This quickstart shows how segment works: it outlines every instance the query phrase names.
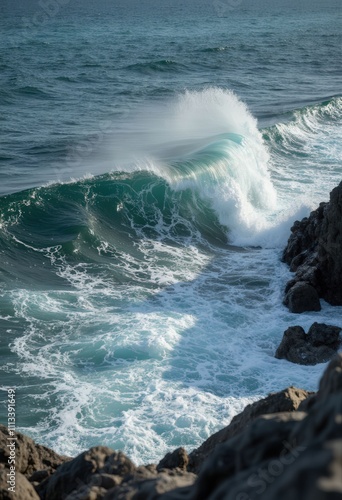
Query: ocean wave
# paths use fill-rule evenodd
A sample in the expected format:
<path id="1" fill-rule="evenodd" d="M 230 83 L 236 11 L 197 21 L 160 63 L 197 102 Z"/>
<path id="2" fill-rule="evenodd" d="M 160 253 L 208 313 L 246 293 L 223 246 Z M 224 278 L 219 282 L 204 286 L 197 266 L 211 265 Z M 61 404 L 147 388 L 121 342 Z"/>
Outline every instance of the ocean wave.
<path id="1" fill-rule="evenodd" d="M 0 198 L 1 222 L 23 243 L 36 245 L 40 248 L 50 246 L 51 240 L 57 245 L 64 245 L 66 253 L 98 258 L 98 249 L 105 241 L 115 248 L 115 239 L 131 246 L 130 242 L 140 239 L 168 240 L 176 244 L 221 244 L 276 246 L 283 243 L 294 214 L 303 210 L 300 202 L 287 215 L 278 201 L 277 166 L 282 165 L 281 176 L 289 175 L 289 166 L 284 163 L 290 154 L 304 157 L 309 154 L 302 145 L 316 137 L 318 129 L 322 134 L 322 124 L 336 126 L 336 117 L 341 116 L 341 99 L 336 98 L 324 103 L 295 111 L 292 121 L 266 129 L 263 136 L 258 129 L 257 122 L 248 109 L 232 92 L 215 88 L 210 88 L 203 91 L 184 93 L 166 107 L 145 109 L 134 116 L 134 122 L 127 127 L 129 140 L 124 136 L 117 136 L 111 146 L 117 152 L 116 140 L 124 150 L 134 151 L 128 162 L 120 162 L 109 172 L 71 180 Z M 34 154 L 48 154 L 47 148 L 33 149 Z"/>
<path id="2" fill-rule="evenodd" d="M 31 96 L 29 97 L 34 97 L 40 99 L 49 99 L 49 100 L 53 98 L 52 94 L 42 90 L 39 88 L 35 86 L 31 86 L 27 85 L 28 86 L 19 87 L 16 91 L 17 94 Z"/>
<path id="3" fill-rule="evenodd" d="M 208 53 L 222 52 L 228 50 L 232 48 L 231 46 L 221 46 L 217 47 L 210 47 L 202 49 L 201 48 L 201 52 Z"/>
<path id="4" fill-rule="evenodd" d="M 335 97 L 317 104 L 306 106 L 298 110 L 294 110 L 291 115 L 289 120 L 285 123 L 279 123 L 264 131 L 264 135 L 266 139 L 278 143 L 281 141 L 288 141 L 287 144 L 289 144 L 293 141 L 304 141 L 306 137 L 322 132 L 328 127 L 333 127 L 338 126 L 342 118 L 342 97 Z"/>
<path id="5" fill-rule="evenodd" d="M 143 63 L 138 63 L 127 66 L 126 69 L 127 69 L 147 74 L 153 72 L 177 72 L 187 70 L 185 65 L 172 60 L 162 59 L 164 60 L 151 61 Z"/>
<path id="6" fill-rule="evenodd" d="M 123 169 L 115 169 L 110 173 L 68 184 L 43 187 L 26 193 L 1 198 L 2 221 L 4 225 L 21 224 L 23 229 L 35 227 L 35 221 L 39 221 L 37 228 L 40 244 L 46 245 L 45 232 L 59 244 L 63 244 L 63 237 L 69 242 L 70 233 L 77 240 L 77 232 L 70 221 L 74 213 L 77 220 L 86 218 L 85 226 L 90 230 L 90 220 L 105 221 L 115 233 L 126 231 L 135 237 L 166 238 L 181 241 L 200 237 L 211 242 L 217 240 L 220 244 L 228 238 L 232 244 L 254 244 L 256 235 L 268 226 L 265 214 L 275 209 L 276 193 L 272 185 L 267 165 L 269 156 L 254 118 L 243 103 L 231 92 L 218 89 L 208 89 L 201 92 L 185 92 L 168 108 L 151 111 L 143 124 L 149 128 L 149 133 L 142 135 L 145 151 L 139 152 L 139 160 L 131 162 Z M 46 154 L 46 149 L 39 148 L 35 153 Z M 166 121 L 168 126 L 162 129 L 161 123 Z M 66 219 L 70 223 L 64 228 Z"/>

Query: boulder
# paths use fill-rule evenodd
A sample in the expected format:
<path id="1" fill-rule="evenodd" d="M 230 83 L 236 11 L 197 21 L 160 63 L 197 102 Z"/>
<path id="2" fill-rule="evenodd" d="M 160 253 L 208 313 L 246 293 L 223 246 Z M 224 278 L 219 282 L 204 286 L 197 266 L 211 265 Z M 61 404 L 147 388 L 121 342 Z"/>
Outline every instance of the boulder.
<path id="1" fill-rule="evenodd" d="M 284 304 L 288 307 L 291 312 L 296 313 L 302 313 L 308 311 L 320 311 L 321 307 L 318 293 L 314 287 L 306 283 L 302 282 L 298 282 L 290 288 L 286 295 L 284 300 Z"/>
<path id="2" fill-rule="evenodd" d="M 295 272 L 295 278 L 287 285 L 287 290 L 297 283 L 303 282 L 312 286 L 321 298 L 333 305 L 342 305 L 342 181 L 330 194 L 330 201 L 326 203 L 321 203 L 318 209 L 312 212 L 309 217 L 300 221 L 296 221 L 291 229 L 291 235 L 283 254 L 283 261 L 289 264 L 291 271 Z"/>
<path id="3" fill-rule="evenodd" d="M 314 323 L 310 328 L 307 335 L 301 326 L 293 326 L 288 328 L 284 333 L 282 341 L 274 356 L 279 359 L 286 359 L 293 363 L 308 365 L 313 365 L 326 362 L 334 357 L 340 343 L 339 336 L 341 328 L 324 324 Z"/>
<path id="4" fill-rule="evenodd" d="M 308 337 L 312 345 L 316 347 L 323 345 L 330 347 L 335 350 L 339 348 L 340 340 L 339 335 L 342 329 L 339 327 L 315 322 L 310 328 L 308 332 Z"/>
<path id="5" fill-rule="evenodd" d="M 40 484 L 37 488 L 40 497 L 47 500 L 59 500 L 66 497 L 76 490 L 89 484 L 94 475 L 109 474 L 115 476 L 123 477 L 135 471 L 137 467 L 121 452 L 116 452 L 108 447 L 98 446 L 90 449 L 82 453 L 72 460 L 61 465 L 55 473 Z M 101 488 L 103 487 L 101 482 L 101 486 L 95 483 L 94 487 Z"/>
<path id="6" fill-rule="evenodd" d="M 106 490 L 103 488 L 96 486 L 91 486 L 85 485 L 74 491 L 64 499 L 67 500 L 102 500 L 106 494 Z"/>

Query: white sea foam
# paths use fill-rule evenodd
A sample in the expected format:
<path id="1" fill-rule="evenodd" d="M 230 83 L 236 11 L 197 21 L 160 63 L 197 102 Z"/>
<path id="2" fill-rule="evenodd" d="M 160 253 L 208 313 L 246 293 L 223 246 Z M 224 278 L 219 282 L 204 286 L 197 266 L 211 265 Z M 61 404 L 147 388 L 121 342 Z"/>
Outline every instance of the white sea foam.
<path id="1" fill-rule="evenodd" d="M 325 365 L 307 368 L 274 359 L 274 352 L 285 328 L 292 324 L 300 324 L 307 329 L 313 321 L 331 322 L 331 315 L 341 314 L 342 308 L 333 308 L 323 303 L 323 311 L 294 317 L 281 305 L 283 285 L 290 275 L 287 268 L 279 263 L 279 255 L 272 250 L 256 249 L 245 253 L 218 251 L 209 261 L 204 255 L 202 262 L 192 263 L 197 272 L 181 282 L 176 277 L 182 270 L 178 267 L 172 284 L 138 301 L 136 288 L 128 286 L 124 295 L 114 285 L 90 286 L 90 275 L 84 287 L 80 286 L 83 275 L 75 281 L 77 288 L 74 292 L 14 293 L 13 298 L 17 316 L 25 317 L 30 325 L 25 336 L 12 345 L 21 359 L 20 371 L 29 380 L 38 376 L 43 391 L 38 404 L 44 408 L 44 398 L 55 403 L 44 411 L 38 427 L 22 429 L 63 453 L 75 454 L 84 448 L 100 442 L 123 450 L 139 463 L 158 460 L 165 452 L 181 444 L 191 449 L 225 424 L 248 403 L 267 393 L 292 385 L 314 390 Z M 76 267 L 69 277 L 72 281 L 78 272 Z"/>

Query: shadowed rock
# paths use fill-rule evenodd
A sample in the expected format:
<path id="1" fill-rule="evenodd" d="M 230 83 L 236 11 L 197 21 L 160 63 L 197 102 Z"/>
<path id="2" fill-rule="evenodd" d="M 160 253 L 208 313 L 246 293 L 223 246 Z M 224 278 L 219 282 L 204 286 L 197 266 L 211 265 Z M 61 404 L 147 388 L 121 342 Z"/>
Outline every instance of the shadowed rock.
<path id="1" fill-rule="evenodd" d="M 117 452 L 107 447 L 99 446 L 90 449 L 84 452 L 69 462 L 65 463 L 58 469 L 54 475 L 41 483 L 37 488 L 40 497 L 49 500 L 58 500 L 66 497 L 75 490 L 88 484 L 94 475 L 108 474 L 123 477 L 135 471 L 136 467 L 122 452 Z"/>
<path id="2" fill-rule="evenodd" d="M 291 312 L 296 313 L 302 313 L 308 311 L 320 311 L 321 307 L 318 293 L 314 287 L 306 283 L 302 282 L 298 282 L 291 287 L 287 293 L 284 300 L 284 304 L 288 307 Z"/>
<path id="3" fill-rule="evenodd" d="M 342 495 L 342 379 L 342 355 L 338 355 L 329 365 L 322 379 L 319 390 L 312 403 L 308 413 L 296 411 L 289 413 L 261 416 L 249 425 L 245 431 L 217 447 L 212 455 L 205 463 L 189 499 L 198 500 L 205 498 L 209 500 L 256 500 L 262 498 L 269 500 L 285 500 L 289 498 L 297 500 L 337 500 Z"/>
<path id="4" fill-rule="evenodd" d="M 314 365 L 318 363 L 323 363 L 328 361 L 334 357 L 340 343 L 339 336 L 341 328 L 323 324 L 314 323 L 310 328 L 307 335 L 303 328 L 299 326 L 289 327 L 284 333 L 282 341 L 276 352 L 275 357 L 279 359 L 286 359 L 293 363 L 308 365 Z"/>
<path id="5" fill-rule="evenodd" d="M 292 233 L 283 254 L 283 261 L 290 265 L 290 270 L 296 273 L 294 278 L 286 287 L 287 293 L 297 282 L 303 282 L 312 286 L 321 298 L 333 305 L 342 305 L 342 181 L 330 194 L 330 201 L 326 203 L 321 203 L 318 209 L 312 212 L 309 217 L 300 221 L 296 221 L 291 229 Z M 286 305 L 291 305 L 287 294 L 286 299 Z"/>
<path id="6" fill-rule="evenodd" d="M 213 452 L 216 446 L 226 441 L 235 436 L 245 429 L 254 420 L 261 415 L 282 412 L 292 412 L 298 409 L 300 403 L 306 399 L 311 393 L 294 387 L 290 387 L 282 391 L 272 394 L 261 400 L 249 405 L 238 415 L 234 417 L 229 425 L 211 436 L 198 448 L 189 455 L 189 464 L 188 469 L 194 472 L 198 473 L 203 463 Z"/>

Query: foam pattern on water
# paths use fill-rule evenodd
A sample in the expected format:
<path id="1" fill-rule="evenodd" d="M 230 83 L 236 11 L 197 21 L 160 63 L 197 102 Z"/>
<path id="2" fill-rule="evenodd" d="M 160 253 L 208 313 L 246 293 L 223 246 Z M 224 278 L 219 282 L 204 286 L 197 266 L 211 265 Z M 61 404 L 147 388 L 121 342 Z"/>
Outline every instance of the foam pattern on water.
<path id="1" fill-rule="evenodd" d="M 194 261 L 193 272 L 186 270 L 183 282 L 177 280 L 137 301 L 138 292 L 134 287 L 121 290 L 92 278 L 86 272 L 66 267 L 60 270 L 76 286 L 73 292 L 31 293 L 27 291 L 13 292 L 12 298 L 17 317 L 23 317 L 27 322 L 26 332 L 12 343 L 12 348 L 20 360 L 18 371 L 25 382 L 32 386 L 32 393 L 26 389 L 24 398 L 30 407 L 37 407 L 38 424 L 25 426 L 24 430 L 60 452 L 73 455 L 82 449 L 100 442 L 123 450 L 139 463 L 157 460 L 165 452 L 181 444 L 191 449 L 225 424 L 248 403 L 269 392 L 293 385 L 314 390 L 325 366 L 301 367 L 274 359 L 274 353 L 285 328 L 292 324 L 300 324 L 307 329 L 313 321 L 331 322 L 331 314 L 336 315 L 341 308 L 333 308 L 325 304 L 321 312 L 293 317 L 281 304 L 283 285 L 289 274 L 286 268 L 279 264 L 279 255 L 271 250 L 257 249 L 253 251 L 218 252 L 209 259 L 195 250 L 192 255 Z M 183 249 L 178 256 L 183 261 Z"/>

